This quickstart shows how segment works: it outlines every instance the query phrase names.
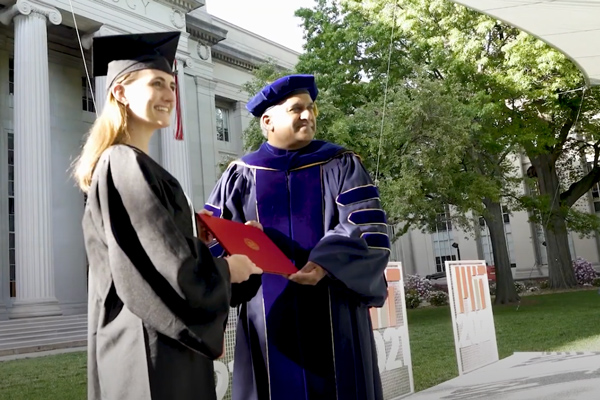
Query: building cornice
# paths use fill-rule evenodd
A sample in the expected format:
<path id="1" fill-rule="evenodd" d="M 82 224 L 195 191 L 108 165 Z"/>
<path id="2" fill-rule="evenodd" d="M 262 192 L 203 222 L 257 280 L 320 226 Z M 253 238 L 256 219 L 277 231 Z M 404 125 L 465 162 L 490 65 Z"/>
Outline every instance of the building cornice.
<path id="1" fill-rule="evenodd" d="M 186 17 L 186 29 L 192 39 L 194 39 L 201 43 L 212 46 L 226 39 L 228 31 L 196 17 L 188 14 Z"/>
<path id="2" fill-rule="evenodd" d="M 219 60 L 237 67 L 251 71 L 259 67 L 260 63 L 261 64 L 267 61 L 265 60 L 222 43 L 212 46 L 212 55 L 213 59 Z"/>
<path id="3" fill-rule="evenodd" d="M 173 7 L 185 13 L 186 14 L 198 8 L 205 6 L 205 0 L 155 0 L 156 2 L 165 4 L 165 5 Z"/>

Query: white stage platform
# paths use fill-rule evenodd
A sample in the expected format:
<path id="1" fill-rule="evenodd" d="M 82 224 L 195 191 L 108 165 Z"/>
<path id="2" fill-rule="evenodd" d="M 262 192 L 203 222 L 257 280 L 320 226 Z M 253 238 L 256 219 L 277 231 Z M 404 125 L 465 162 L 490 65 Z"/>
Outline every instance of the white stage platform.
<path id="1" fill-rule="evenodd" d="M 494 363 L 431 388 L 406 397 L 409 400 L 470 400 L 475 399 L 498 400 L 595 400 L 600 398 L 600 352 L 540 353 L 529 352 L 525 353 L 516 353 L 511 356 Z"/>

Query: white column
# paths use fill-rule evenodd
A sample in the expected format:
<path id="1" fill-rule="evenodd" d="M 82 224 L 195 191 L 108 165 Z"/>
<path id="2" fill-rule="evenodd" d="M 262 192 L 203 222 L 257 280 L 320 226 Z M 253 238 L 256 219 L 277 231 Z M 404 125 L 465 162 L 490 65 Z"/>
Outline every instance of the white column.
<path id="1" fill-rule="evenodd" d="M 14 63 L 15 91 L 14 95 L 15 197 L 16 271 L 16 297 L 11 314 L 11 318 L 62 314 L 55 297 L 52 230 L 51 147 L 49 81 L 47 31 L 47 21 L 57 25 L 63 20 L 59 11 L 36 0 L 19 0 L 0 15 L 0 21 L 8 25 L 14 18 Z"/>
<path id="2" fill-rule="evenodd" d="M 216 182 L 218 174 L 217 168 L 217 156 L 215 118 L 215 94 L 216 82 L 203 77 L 195 76 L 198 105 L 198 114 L 200 129 L 200 137 L 202 158 L 203 184 L 206 197 L 211 192 Z"/>
<path id="3" fill-rule="evenodd" d="M 108 92 L 106 88 L 107 82 L 107 76 L 100 76 L 92 79 L 95 79 L 94 86 L 95 84 L 94 96 L 95 106 L 97 115 L 101 114 L 103 109 L 106 102 Z"/>
<path id="4" fill-rule="evenodd" d="M 149 143 L 149 151 L 148 153 L 153 160 L 162 165 L 162 150 L 161 139 L 162 141 L 161 135 L 162 137 L 160 130 L 157 130 L 152 136 Z"/>
<path id="5" fill-rule="evenodd" d="M 245 107 L 246 102 L 236 101 L 234 107 L 232 111 L 231 126 L 231 131 L 230 135 L 232 142 L 233 148 L 237 155 L 240 156 L 243 154 L 243 138 L 244 130 L 247 125 L 245 116 L 249 114 Z"/>
<path id="6" fill-rule="evenodd" d="M 107 97 L 107 87 L 106 89 L 107 79 L 105 75 L 100 77 L 96 77 L 94 82 L 95 86 L 94 97 L 96 109 L 96 113 L 99 115 L 102 111 Z M 82 37 L 82 45 L 87 50 L 91 49 L 93 42 L 93 38 L 96 37 L 124 34 L 126 32 L 108 25 L 102 25 L 98 30 Z M 92 65 L 86 65 L 91 78 L 93 75 Z"/>
<path id="7" fill-rule="evenodd" d="M 178 180 L 187 196 L 193 199 L 192 186 L 189 167 L 189 156 L 188 151 L 189 134 L 186 130 L 185 89 L 185 82 L 184 67 L 189 65 L 192 60 L 182 59 L 177 59 L 177 74 L 180 93 L 179 94 L 182 123 L 183 125 L 183 140 L 175 140 L 176 116 L 176 111 L 173 112 L 171 123 L 169 127 L 160 130 L 161 147 L 161 160 L 162 166 L 174 176 Z"/>

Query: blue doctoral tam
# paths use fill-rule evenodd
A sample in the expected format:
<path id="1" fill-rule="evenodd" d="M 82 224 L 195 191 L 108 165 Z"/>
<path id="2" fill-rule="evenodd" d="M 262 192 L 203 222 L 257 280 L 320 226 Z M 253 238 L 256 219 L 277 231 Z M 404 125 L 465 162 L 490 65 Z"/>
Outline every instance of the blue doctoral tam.
<path id="1" fill-rule="evenodd" d="M 260 117 L 268 108 L 279 103 L 284 100 L 292 94 L 299 91 L 307 90 L 313 101 L 317 99 L 318 91 L 313 75 L 289 75 L 278 79 L 272 83 L 267 85 L 248 102 L 246 107 L 249 112 L 256 117 Z"/>

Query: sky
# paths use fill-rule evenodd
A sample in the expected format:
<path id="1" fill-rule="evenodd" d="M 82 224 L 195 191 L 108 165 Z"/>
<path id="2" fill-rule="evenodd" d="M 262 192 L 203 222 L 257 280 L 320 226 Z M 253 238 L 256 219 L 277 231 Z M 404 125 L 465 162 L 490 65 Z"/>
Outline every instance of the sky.
<path id="1" fill-rule="evenodd" d="M 304 43 L 302 30 L 300 26 L 301 20 L 293 15 L 298 8 L 311 8 L 314 4 L 314 0 L 205 0 L 208 13 L 275 42 L 299 52 L 303 52 L 302 47 Z"/>

